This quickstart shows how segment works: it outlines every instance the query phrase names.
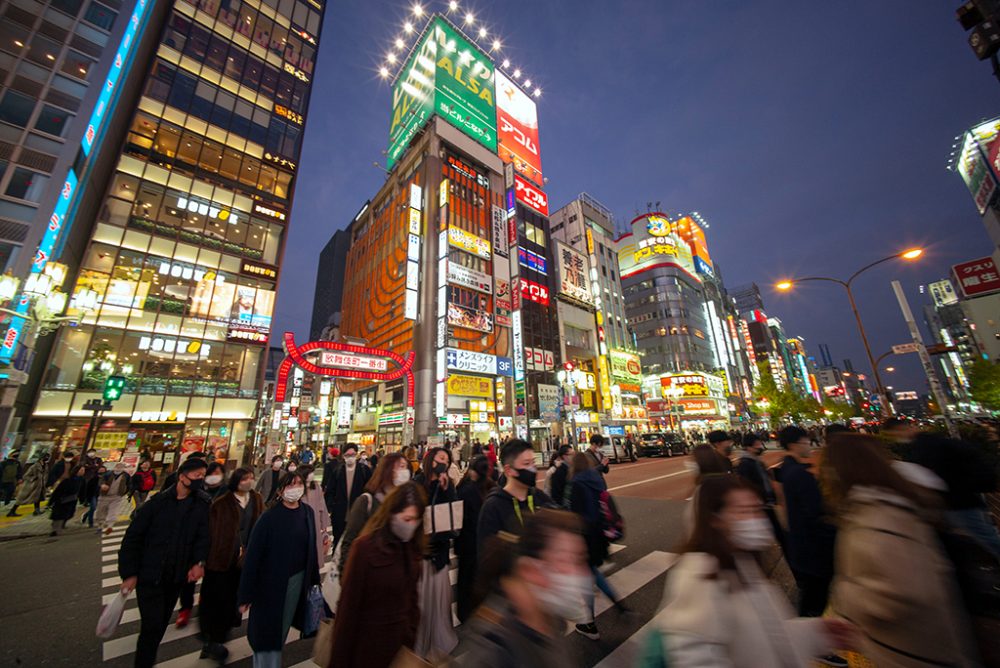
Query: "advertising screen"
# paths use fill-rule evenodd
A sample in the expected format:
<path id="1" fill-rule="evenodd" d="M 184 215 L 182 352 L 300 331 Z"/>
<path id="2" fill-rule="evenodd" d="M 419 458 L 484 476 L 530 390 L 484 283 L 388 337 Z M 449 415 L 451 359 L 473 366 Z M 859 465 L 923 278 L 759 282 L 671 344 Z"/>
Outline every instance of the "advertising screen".
<path id="1" fill-rule="evenodd" d="M 274 290 L 238 285 L 228 282 L 217 282 L 214 276 L 209 274 L 196 284 L 191 302 L 190 314 L 195 317 L 199 317 L 209 320 L 223 321 L 235 326 L 251 327 L 260 330 L 269 330 L 275 295 Z"/>
<path id="2" fill-rule="evenodd" d="M 448 322 L 450 325 L 489 333 L 493 331 L 493 326 L 492 315 L 488 312 L 483 310 L 470 308 L 453 303 L 448 304 Z"/>
<path id="3" fill-rule="evenodd" d="M 691 246 L 676 230 L 675 225 L 662 215 L 653 213 L 640 216 L 634 219 L 631 224 L 632 233 L 622 238 L 619 250 L 620 276 L 628 277 L 657 265 L 668 264 L 681 268 L 697 280 L 695 261 Z"/>
<path id="4" fill-rule="evenodd" d="M 583 255 L 564 243 L 557 241 L 557 259 L 560 285 L 559 292 L 572 299 L 592 305 L 594 301 L 589 284 L 589 261 Z"/>
<path id="5" fill-rule="evenodd" d="M 491 59 L 469 42 L 446 21 L 441 17 L 434 17 L 394 85 L 389 147 L 387 154 L 387 167 L 391 169 L 419 129 L 435 113 L 495 153 L 497 146 L 494 83 L 494 67 Z"/>
<path id="6" fill-rule="evenodd" d="M 465 251 L 486 259 L 491 259 L 492 255 L 490 242 L 469 232 L 456 227 L 448 227 L 448 239 L 450 244 Z"/>
<path id="7" fill-rule="evenodd" d="M 987 154 L 995 154 L 994 146 L 997 142 L 997 137 L 1000 132 L 1000 119 L 995 119 L 981 124 L 967 131 L 964 136 L 963 146 L 956 163 L 956 169 L 965 182 L 973 197 L 980 214 L 984 213 L 996 188 L 995 173 L 991 170 L 987 160 Z"/>
<path id="8" fill-rule="evenodd" d="M 498 140 L 498 154 L 505 163 L 511 163 L 518 172 L 537 184 L 543 184 L 539 150 L 539 138 L 537 109 L 533 100 L 497 69 L 495 76 Z"/>

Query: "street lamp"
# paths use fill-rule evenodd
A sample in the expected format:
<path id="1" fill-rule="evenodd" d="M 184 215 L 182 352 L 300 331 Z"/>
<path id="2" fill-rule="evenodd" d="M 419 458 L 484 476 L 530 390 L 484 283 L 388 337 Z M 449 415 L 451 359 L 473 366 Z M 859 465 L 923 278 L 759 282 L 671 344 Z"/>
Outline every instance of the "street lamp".
<path id="1" fill-rule="evenodd" d="M 676 426 L 677 433 L 682 434 L 680 412 L 678 401 L 685 393 L 683 388 L 674 386 L 663 389 L 663 393 L 667 396 L 670 401 L 670 410 L 672 421 Z"/>
<path id="2" fill-rule="evenodd" d="M 920 248 L 912 248 L 880 259 L 865 266 L 856 271 L 846 280 L 828 277 L 808 277 L 782 280 L 774 285 L 780 291 L 790 291 L 796 283 L 808 281 L 823 281 L 835 283 L 845 288 L 868 359 L 873 371 L 876 384 L 876 390 L 883 406 L 888 406 L 888 400 L 881 379 L 877 364 L 872 354 L 870 345 L 856 303 L 852 289 L 853 281 L 863 273 L 881 264 L 892 260 L 899 259 L 910 261 L 915 260 L 922 256 L 924 250 Z"/>
<path id="3" fill-rule="evenodd" d="M 558 371 L 556 375 L 558 381 L 565 391 L 565 386 L 568 384 L 570 388 L 570 414 L 572 429 L 572 441 L 575 449 L 578 444 L 578 436 L 575 404 L 576 388 L 583 377 L 583 372 L 574 368 L 573 363 L 566 363 L 565 368 Z M 563 404 L 565 412 L 565 400 Z"/>

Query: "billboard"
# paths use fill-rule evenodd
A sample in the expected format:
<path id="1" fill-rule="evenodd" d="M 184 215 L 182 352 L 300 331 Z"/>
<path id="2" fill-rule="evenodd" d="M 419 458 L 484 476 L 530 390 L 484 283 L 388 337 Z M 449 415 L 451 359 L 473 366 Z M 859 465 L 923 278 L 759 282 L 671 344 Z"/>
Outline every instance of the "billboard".
<path id="1" fill-rule="evenodd" d="M 595 304 L 589 283 L 589 275 L 590 271 L 589 260 L 583 255 L 569 246 L 562 242 L 557 242 L 557 260 L 559 283 L 559 293 L 574 300 L 591 305 Z"/>
<path id="2" fill-rule="evenodd" d="M 533 100 L 497 69 L 495 76 L 496 103 L 499 157 L 506 163 L 512 164 L 516 171 L 537 184 L 543 184 L 539 150 L 539 139 L 537 109 Z"/>
<path id="3" fill-rule="evenodd" d="M 492 258 L 491 246 L 489 241 L 471 233 L 456 227 L 449 227 L 447 232 L 450 245 L 488 260 Z"/>
<path id="4" fill-rule="evenodd" d="M 961 289 L 966 297 L 973 297 L 995 292 L 1000 290 L 1000 274 L 992 257 L 985 257 L 975 260 L 955 265 L 951 268 Z"/>
<path id="5" fill-rule="evenodd" d="M 616 350 L 611 350 L 609 356 L 611 370 L 611 374 L 616 383 L 637 387 L 641 385 L 642 379 L 641 365 L 639 356 L 635 354 Z"/>
<path id="6" fill-rule="evenodd" d="M 542 190 L 515 174 L 514 176 L 515 188 L 515 195 L 516 199 L 545 217 L 549 217 L 548 198 Z"/>
<path id="7" fill-rule="evenodd" d="M 447 317 L 449 325 L 490 333 L 493 331 L 493 323 L 492 314 L 484 310 L 471 308 L 454 303 L 448 303 Z"/>
<path id="8" fill-rule="evenodd" d="M 625 278 L 659 265 L 673 265 L 685 271 L 694 279 L 698 280 L 695 257 L 690 243 L 678 232 L 678 227 L 662 214 L 656 213 L 648 213 L 635 218 L 631 224 L 631 232 L 620 239 L 619 254 L 620 275 Z M 701 267 L 711 269 L 706 250 Z M 692 236 L 693 228 L 689 227 L 685 236 Z M 698 225 L 692 221 L 691 225 Z"/>
<path id="9" fill-rule="evenodd" d="M 452 374 L 448 376 L 447 386 L 448 396 L 480 397 L 489 399 L 493 399 L 493 392 L 494 380 L 489 378 L 456 374 Z"/>
<path id="10" fill-rule="evenodd" d="M 484 273 L 467 268 L 454 262 L 448 262 L 448 282 L 452 284 L 457 285 L 488 294 L 492 294 L 493 290 L 492 281 L 492 277 Z"/>
<path id="11" fill-rule="evenodd" d="M 442 17 L 436 16 L 430 22 L 421 40 L 414 49 L 411 57 L 402 68 L 393 89 L 392 117 L 386 166 L 391 169 L 405 150 L 416 133 L 435 113 L 494 153 L 497 148 L 494 78 L 494 67 L 490 58 L 468 41 Z"/>
<path id="12" fill-rule="evenodd" d="M 445 355 L 447 369 L 459 371 L 484 374 L 494 376 L 498 375 L 511 376 L 513 371 L 511 358 L 499 357 L 485 353 L 453 348 L 446 348 Z"/>

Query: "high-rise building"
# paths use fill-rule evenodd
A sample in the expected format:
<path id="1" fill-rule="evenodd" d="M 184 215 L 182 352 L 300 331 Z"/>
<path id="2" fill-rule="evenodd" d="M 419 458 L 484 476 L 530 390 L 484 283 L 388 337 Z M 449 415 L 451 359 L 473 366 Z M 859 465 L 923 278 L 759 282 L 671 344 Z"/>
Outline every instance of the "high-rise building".
<path id="1" fill-rule="evenodd" d="M 320 253 L 319 258 L 310 329 L 310 340 L 324 339 L 324 332 L 329 333 L 329 328 L 340 326 L 344 283 L 344 274 L 351 237 L 349 229 L 343 229 L 335 232 Z M 367 202 L 358 218 L 368 206 Z"/>
<path id="2" fill-rule="evenodd" d="M 150 453 L 156 466 L 170 464 L 183 450 L 225 450 L 229 459 L 241 460 L 262 385 L 268 341 L 324 7 L 318 0 L 140 1 L 122 10 L 133 13 L 128 57 L 121 60 L 121 93 L 104 112 L 116 114 L 121 135 L 85 132 L 84 144 L 107 159 L 91 171 L 84 200 L 93 198 L 92 215 L 78 208 L 76 225 L 86 230 L 72 294 L 96 294 L 96 309 L 69 308 L 79 325 L 59 332 L 31 417 L 29 439 L 81 447 L 91 413 L 82 405 L 99 396 L 108 375 L 125 376 L 125 392 L 104 415 L 95 443 L 103 454 L 142 448 Z"/>

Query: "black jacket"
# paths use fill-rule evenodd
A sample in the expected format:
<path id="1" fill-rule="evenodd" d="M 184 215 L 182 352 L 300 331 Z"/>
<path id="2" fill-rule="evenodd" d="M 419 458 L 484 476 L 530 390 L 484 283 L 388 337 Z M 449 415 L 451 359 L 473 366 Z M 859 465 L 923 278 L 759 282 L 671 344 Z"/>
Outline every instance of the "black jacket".
<path id="1" fill-rule="evenodd" d="M 450 560 L 450 553 L 452 533 L 439 531 L 430 535 L 428 542 L 429 552 L 426 556 L 438 571 L 447 566 Z M 418 473 L 413 481 L 423 486 L 428 498 L 428 506 L 450 503 L 458 499 L 455 485 L 449 479 L 446 488 L 441 489 L 439 484 L 435 483 L 428 484 L 422 473 Z M 463 513 L 463 526 L 465 521 Z"/>
<path id="2" fill-rule="evenodd" d="M 749 456 L 742 456 L 734 471 L 754 487 L 758 492 L 766 504 L 773 506 L 776 501 L 776 497 L 771 479 L 769 474 L 760 460 Z"/>
<path id="3" fill-rule="evenodd" d="M 520 502 L 499 486 L 490 493 L 484 503 L 480 512 L 477 531 L 478 553 L 482 555 L 485 540 L 503 531 L 517 535 L 521 533 L 524 519 L 538 509 L 553 506 L 552 501 L 544 492 L 534 488 L 529 491 L 529 496 L 524 502 Z M 515 509 L 515 503 L 520 512 L 521 520 L 518 519 L 518 513 Z M 528 498 L 532 499 L 530 504 Z"/>
<path id="4" fill-rule="evenodd" d="M 134 519 L 127 529 L 119 550 L 118 569 L 122 579 L 137 576 L 139 583 L 158 584 L 163 577 L 177 513 L 183 513 L 177 538 L 175 571 L 172 575 L 176 582 L 183 582 L 190 567 L 207 559 L 210 545 L 210 537 L 208 525 L 209 513 L 209 503 L 206 496 L 199 493 L 190 496 L 182 502 L 178 502 L 175 487 L 170 487 L 152 496 L 136 511 Z"/>
<path id="5" fill-rule="evenodd" d="M 325 500 L 330 514 L 333 533 L 337 540 L 342 535 L 346 526 L 348 512 L 354 501 L 364 493 L 364 488 L 371 476 L 371 470 L 365 465 L 358 461 L 353 470 L 353 482 L 348 496 L 346 478 L 349 470 L 346 465 L 342 465 L 337 468 L 331 481 L 323 487 Z"/>
<path id="6" fill-rule="evenodd" d="M 69 520 L 74 515 L 80 491 L 84 484 L 84 480 L 82 476 L 74 476 L 60 481 L 54 490 L 50 499 L 50 506 L 52 507 L 51 520 Z"/>
<path id="7" fill-rule="evenodd" d="M 550 479 L 550 486 L 551 498 L 554 504 L 559 507 L 564 506 L 564 495 L 569 469 L 569 464 L 562 464 L 557 466 Z"/>
<path id="8" fill-rule="evenodd" d="M 827 577 L 833 574 L 834 545 L 836 537 L 836 530 L 833 524 L 829 523 L 818 482 L 806 465 L 799 462 L 791 456 L 786 456 L 780 470 L 780 481 L 783 487 L 788 519 L 788 535 L 786 545 L 786 556 L 793 572 L 816 577 Z"/>
<path id="9" fill-rule="evenodd" d="M 600 501 L 601 493 L 608 488 L 599 472 L 594 469 L 587 469 L 573 477 L 571 491 L 571 510 L 581 518 L 584 526 L 584 535 L 588 551 L 588 564 L 595 566 L 601 565 L 608 556 L 609 542 L 603 534 L 601 524 Z"/>

